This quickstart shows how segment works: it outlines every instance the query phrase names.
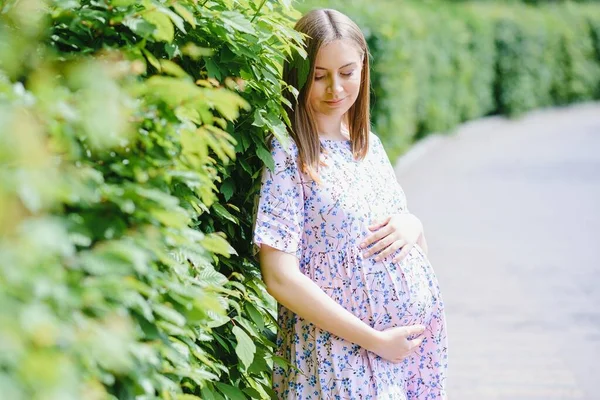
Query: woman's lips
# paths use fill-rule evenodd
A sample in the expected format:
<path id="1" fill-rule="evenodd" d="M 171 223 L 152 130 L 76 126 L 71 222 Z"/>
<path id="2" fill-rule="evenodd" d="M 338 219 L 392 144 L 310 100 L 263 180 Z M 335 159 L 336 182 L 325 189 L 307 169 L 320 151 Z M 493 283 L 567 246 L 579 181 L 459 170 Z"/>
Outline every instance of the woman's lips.
<path id="1" fill-rule="evenodd" d="M 326 100 L 325 103 L 331 106 L 336 106 L 342 103 L 345 99 L 346 98 L 341 98 L 343 99 L 331 100 Z"/>

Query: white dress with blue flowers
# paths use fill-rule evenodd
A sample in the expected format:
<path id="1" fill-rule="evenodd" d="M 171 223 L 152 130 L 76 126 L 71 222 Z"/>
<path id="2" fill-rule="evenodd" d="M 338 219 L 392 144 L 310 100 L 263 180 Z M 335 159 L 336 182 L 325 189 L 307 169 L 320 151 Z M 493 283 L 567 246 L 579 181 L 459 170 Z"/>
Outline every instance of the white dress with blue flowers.
<path id="1" fill-rule="evenodd" d="M 406 199 L 379 138 L 371 133 L 368 154 L 362 161 L 356 161 L 352 154 L 350 141 L 321 140 L 326 167 L 321 167 L 319 173 L 322 183 L 318 184 L 298 169 L 298 152 L 294 142 L 287 151 L 277 139 L 272 140 L 272 153 L 275 163 L 275 170 L 264 169 L 254 232 L 254 244 L 264 244 L 298 256 L 301 271 L 320 286 L 325 293 L 363 321 L 378 330 L 399 326 L 421 324 L 427 326 L 420 349 L 400 363 L 394 364 L 359 346 L 320 329 L 279 305 L 278 321 L 281 327 L 277 341 L 277 353 L 297 368 L 274 367 L 273 378 L 274 389 L 280 399 L 394 399 L 446 399 L 447 342 L 444 310 L 437 280 L 431 265 L 420 247 L 416 244 L 404 260 L 398 263 L 392 261 L 395 253 L 377 262 L 373 257 L 363 258 L 359 245 L 370 233 L 368 225 L 392 214 L 407 212 Z"/>

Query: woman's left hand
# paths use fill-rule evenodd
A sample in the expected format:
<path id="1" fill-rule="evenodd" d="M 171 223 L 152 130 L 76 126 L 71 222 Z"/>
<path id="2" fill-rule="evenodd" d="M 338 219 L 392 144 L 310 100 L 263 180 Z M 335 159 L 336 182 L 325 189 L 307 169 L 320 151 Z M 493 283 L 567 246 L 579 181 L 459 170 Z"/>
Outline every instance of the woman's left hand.
<path id="1" fill-rule="evenodd" d="M 402 248 L 402 250 L 393 260 L 393 262 L 399 262 L 407 255 L 416 243 L 423 243 L 423 250 L 426 251 L 426 247 L 422 223 L 417 217 L 412 214 L 407 213 L 405 214 L 395 214 L 370 226 L 369 229 L 375 233 L 369 235 L 361 245 L 361 249 L 365 249 L 374 242 L 376 244 L 372 247 L 364 252 L 363 257 L 367 258 L 374 254 L 379 253 L 374 260 L 379 261 L 385 257 Z"/>

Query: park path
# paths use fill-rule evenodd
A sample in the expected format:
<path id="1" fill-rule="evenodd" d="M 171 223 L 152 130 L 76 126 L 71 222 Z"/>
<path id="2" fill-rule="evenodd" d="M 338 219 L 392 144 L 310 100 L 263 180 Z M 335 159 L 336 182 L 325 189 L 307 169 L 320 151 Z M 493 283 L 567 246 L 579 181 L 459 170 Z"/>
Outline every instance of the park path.
<path id="1" fill-rule="evenodd" d="M 450 400 L 541 400 L 570 399 L 600 400 L 600 104 L 585 104 L 573 107 L 538 111 L 512 121 L 497 117 L 487 118 L 461 126 L 454 134 L 426 140 L 400 159 L 396 167 L 397 176 L 407 195 L 409 209 L 423 221 L 429 245 L 429 254 L 438 275 L 446 307 L 449 338 L 449 366 L 448 387 Z"/>

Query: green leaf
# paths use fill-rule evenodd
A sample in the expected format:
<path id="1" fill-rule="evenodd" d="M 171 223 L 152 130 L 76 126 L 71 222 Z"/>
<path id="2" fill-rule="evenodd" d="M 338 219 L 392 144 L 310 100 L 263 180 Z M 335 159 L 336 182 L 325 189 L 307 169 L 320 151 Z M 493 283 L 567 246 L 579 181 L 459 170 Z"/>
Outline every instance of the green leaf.
<path id="1" fill-rule="evenodd" d="M 155 26 L 155 31 L 154 29 L 153 35 L 157 40 L 162 41 L 171 42 L 174 37 L 174 28 L 170 18 L 164 13 L 156 9 L 150 9 L 141 15 L 148 22 Z"/>
<path id="2" fill-rule="evenodd" d="M 270 170 L 274 170 L 275 166 L 273 158 L 270 151 L 269 151 L 263 147 L 258 146 L 256 150 L 257 154 L 257 155 L 261 160 Z"/>
<path id="3" fill-rule="evenodd" d="M 162 206 L 166 209 L 172 209 L 178 207 L 179 203 L 179 199 L 178 198 L 156 188 L 146 188 L 139 186 L 135 186 L 134 189 L 135 194 L 146 199 L 153 201 Z"/>
<path id="4" fill-rule="evenodd" d="M 265 126 L 265 122 L 262 116 L 265 110 L 257 108 L 253 114 L 254 118 L 252 125 L 259 127 Z"/>
<path id="5" fill-rule="evenodd" d="M 228 201 L 230 200 L 234 192 L 235 188 L 235 181 L 232 179 L 228 179 L 223 182 L 223 183 L 220 188 L 221 192 L 224 196 L 225 200 Z M 239 223 L 236 221 L 231 221 L 234 222 Z"/>
<path id="6" fill-rule="evenodd" d="M 207 387 L 203 387 L 201 390 L 202 399 L 207 400 L 215 400 L 215 398 L 211 390 Z"/>
<path id="7" fill-rule="evenodd" d="M 309 75 L 310 71 L 310 61 L 307 56 L 305 52 L 301 52 L 297 51 L 295 53 L 291 64 L 297 71 L 298 87 L 296 88 L 300 91 L 305 85 Z"/>
<path id="8" fill-rule="evenodd" d="M 147 301 L 143 296 L 138 293 L 130 293 L 125 300 L 125 304 L 131 309 L 135 310 L 141 314 L 145 318 L 150 322 L 154 322 L 154 317 L 153 312 L 151 307 Z"/>
<path id="9" fill-rule="evenodd" d="M 256 389 L 252 388 L 245 388 L 244 387 L 243 392 L 250 396 L 250 398 L 254 399 L 258 399 L 263 398 L 261 394 Z"/>
<path id="10" fill-rule="evenodd" d="M 214 58 L 209 58 L 205 60 L 205 66 L 207 70 L 208 74 L 208 76 L 216 79 L 220 81 L 222 77 L 221 71 L 219 67 L 213 59 Z"/>
<path id="11" fill-rule="evenodd" d="M 246 302 L 244 306 L 250 317 L 260 330 L 264 329 L 264 321 L 263 317 L 257 309 L 252 303 Z"/>
<path id="12" fill-rule="evenodd" d="M 131 31 L 140 36 L 144 38 L 149 36 L 153 34 L 155 30 L 155 26 L 151 23 L 141 18 L 135 17 L 128 17 L 123 21 L 123 25 L 128 27 Z"/>
<path id="13" fill-rule="evenodd" d="M 198 272 L 197 277 L 202 285 L 216 286 L 220 286 L 224 285 L 228 281 L 227 277 L 214 269 L 215 268 L 211 265 Z"/>
<path id="14" fill-rule="evenodd" d="M 249 109 L 251 105 L 240 96 L 235 93 L 225 89 L 219 89 L 215 90 L 211 90 L 206 93 L 209 98 L 213 103 L 215 108 L 226 118 L 229 120 L 233 120 L 238 117 L 240 108 Z"/>
<path id="15" fill-rule="evenodd" d="M 287 129 L 283 121 L 277 116 L 272 114 L 268 114 L 266 120 L 269 127 L 275 136 L 280 142 L 284 148 L 289 148 L 290 138 L 287 132 Z"/>
<path id="16" fill-rule="evenodd" d="M 222 339 L 219 335 L 220 334 L 216 334 L 212 337 L 228 352 L 232 351 L 231 350 L 229 344 Z"/>
<path id="17" fill-rule="evenodd" d="M 183 54 L 187 55 L 193 59 L 197 60 L 202 57 L 207 57 L 212 56 L 214 53 L 213 49 L 200 47 L 195 44 L 191 42 L 183 46 L 181 50 Z"/>
<path id="18" fill-rule="evenodd" d="M 239 31 L 253 35 L 256 35 L 254 27 L 250 21 L 242 14 L 236 11 L 226 11 L 219 14 L 224 24 L 233 28 Z"/>
<path id="19" fill-rule="evenodd" d="M 212 253 L 220 254 L 228 257 L 232 254 L 238 254 L 235 250 L 226 240 L 226 239 L 217 234 L 213 233 L 206 236 L 201 242 L 202 246 Z"/>
<path id="20" fill-rule="evenodd" d="M 184 6 L 179 3 L 174 3 L 172 6 L 179 15 L 194 28 L 196 27 L 196 21 L 194 15 Z"/>
<path id="21" fill-rule="evenodd" d="M 181 327 L 185 325 L 186 321 L 185 317 L 178 312 L 172 308 L 162 304 L 153 304 L 152 307 L 156 314 L 157 314 L 164 319 L 172 323 L 177 326 Z"/>
<path id="22" fill-rule="evenodd" d="M 156 221 L 160 222 L 162 225 L 177 228 L 184 228 L 189 222 L 189 217 L 182 207 L 176 207 L 171 210 L 166 209 L 162 208 L 154 208 L 150 210 L 149 214 L 154 217 Z"/>
<path id="23" fill-rule="evenodd" d="M 257 329 L 249 320 L 244 318 L 241 316 L 242 312 L 241 307 L 238 311 L 238 315 L 233 318 L 236 324 L 237 323 L 240 327 L 244 328 L 247 333 L 254 338 L 262 340 L 261 336 L 261 332 L 257 331 Z"/>
<path id="24" fill-rule="evenodd" d="M 226 395 L 229 400 L 246 400 L 247 398 L 243 392 L 239 389 L 233 386 L 226 384 L 218 382 L 216 382 L 215 385 L 222 393 Z"/>
<path id="25" fill-rule="evenodd" d="M 238 158 L 240 164 L 244 170 L 245 171 L 249 174 L 252 174 L 252 169 L 246 160 L 242 158 Z"/>
<path id="26" fill-rule="evenodd" d="M 259 374 L 263 371 L 266 371 L 270 368 L 267 362 L 267 358 L 265 353 L 264 348 L 259 348 L 256 353 L 252 364 L 248 369 L 248 373 L 253 374 Z"/>
<path id="27" fill-rule="evenodd" d="M 176 77 L 185 78 L 190 76 L 179 66 L 179 65 L 172 61 L 168 60 L 161 60 L 160 65 L 162 72 Z"/>
<path id="28" fill-rule="evenodd" d="M 164 43 L 164 49 L 168 56 L 168 59 L 171 60 L 177 56 L 181 56 L 182 54 L 181 50 L 180 50 L 178 45 L 175 43 Z"/>
<path id="29" fill-rule="evenodd" d="M 171 20 L 178 28 L 178 29 L 184 33 L 186 33 L 186 32 L 183 19 L 178 15 L 169 9 L 167 8 L 161 7 L 160 6 L 159 11 L 167 15 Z"/>
<path id="30" fill-rule="evenodd" d="M 142 52 L 148 61 L 156 70 L 160 72 L 161 70 L 161 65 L 154 55 L 147 50 L 146 49 L 142 49 Z"/>
<path id="31" fill-rule="evenodd" d="M 236 353 L 246 369 L 251 365 L 256 351 L 256 347 L 252 340 L 246 333 L 246 332 L 239 327 L 235 325 L 232 330 L 237 340 L 237 344 L 235 350 Z"/>
<path id="32" fill-rule="evenodd" d="M 231 214 L 228 210 L 219 203 L 214 203 L 212 207 L 212 210 L 214 210 L 216 214 L 236 224 L 240 224 L 236 217 Z"/>

